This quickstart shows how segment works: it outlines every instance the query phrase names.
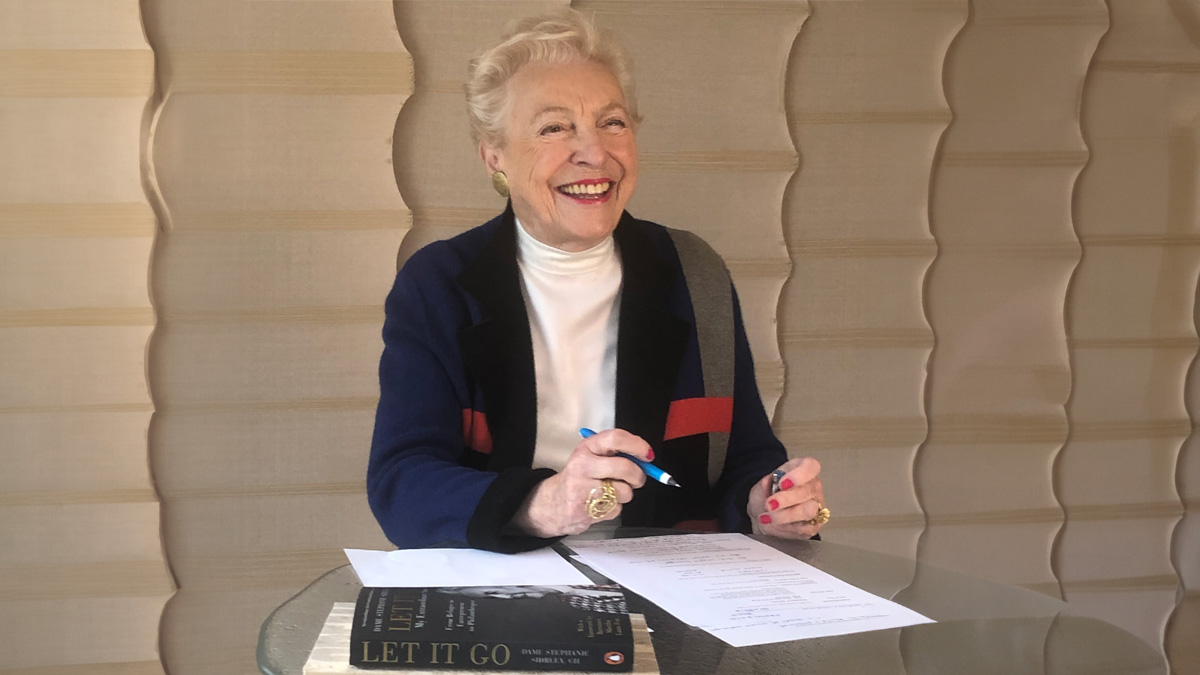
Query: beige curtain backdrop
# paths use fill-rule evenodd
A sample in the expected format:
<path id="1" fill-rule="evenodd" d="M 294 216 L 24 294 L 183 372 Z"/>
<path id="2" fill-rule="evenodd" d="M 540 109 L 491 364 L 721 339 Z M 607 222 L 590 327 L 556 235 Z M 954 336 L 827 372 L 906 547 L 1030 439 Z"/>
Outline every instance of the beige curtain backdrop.
<path id="1" fill-rule="evenodd" d="M 164 605 L 175 589 L 160 540 L 160 507 L 147 463 L 146 431 L 153 409 L 147 381 L 146 344 L 156 322 L 147 287 L 156 220 L 143 187 L 144 122 L 154 87 L 155 56 L 144 38 L 137 0 L 3 0 L 0 4 L 0 671 L 24 673 L 43 665 L 57 666 L 53 672 L 146 675 L 162 672 L 157 651 L 159 622 Z"/>
<path id="2" fill-rule="evenodd" d="M 1172 0 L 0 0 L 0 674 L 253 674 L 258 625 L 276 605 L 343 559 L 340 548 L 388 546 L 365 503 L 363 482 L 376 396 L 382 303 L 397 267 L 418 247 L 481 223 L 501 210 L 468 136 L 462 94 L 467 59 L 514 18 L 570 4 L 620 35 L 635 57 L 643 113 L 636 215 L 700 233 L 726 257 L 740 293 L 764 401 L 791 453 L 819 457 L 835 514 L 825 537 L 1049 593 L 1157 645 L 1175 673 L 1200 673 L 1200 484 L 1197 282 L 1200 267 L 1200 2 Z M 829 645 L 818 661 L 838 673 L 868 650 L 881 672 L 904 672 L 905 658 L 894 634 L 875 633 L 848 655 Z M 924 582 L 912 573 L 895 581 L 896 595 Z M 64 602 L 81 621 L 59 622 Z"/>
<path id="3" fill-rule="evenodd" d="M 375 376 L 380 350 L 381 301 L 395 272 L 395 253 L 411 219 L 393 178 L 390 140 L 398 112 L 412 89 L 412 65 L 398 34 L 390 2 L 270 2 L 165 0 L 144 5 L 146 30 L 158 60 L 158 101 L 149 141 L 153 188 L 161 216 L 150 286 L 160 318 L 150 345 L 149 376 L 157 408 L 150 429 L 150 455 L 163 508 L 163 543 L 179 587 L 163 615 L 161 642 L 164 664 L 171 674 L 252 672 L 258 626 L 267 610 L 343 559 L 340 546 L 380 547 L 386 544 L 363 498 L 364 448 L 368 447 L 377 392 Z"/>

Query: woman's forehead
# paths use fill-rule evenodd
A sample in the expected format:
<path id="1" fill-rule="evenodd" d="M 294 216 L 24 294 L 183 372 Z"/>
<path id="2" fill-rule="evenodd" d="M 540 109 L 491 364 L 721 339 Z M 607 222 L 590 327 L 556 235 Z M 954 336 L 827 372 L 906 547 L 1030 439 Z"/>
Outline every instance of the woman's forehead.
<path id="1" fill-rule="evenodd" d="M 529 63 L 523 66 L 514 74 L 509 83 L 509 92 L 514 97 L 513 110 L 519 110 L 525 116 L 534 116 L 549 112 L 577 112 L 581 110 L 593 112 L 606 112 L 612 108 L 625 110 L 625 100 L 619 84 L 614 76 L 605 66 L 589 61 L 574 61 L 564 64 Z"/>

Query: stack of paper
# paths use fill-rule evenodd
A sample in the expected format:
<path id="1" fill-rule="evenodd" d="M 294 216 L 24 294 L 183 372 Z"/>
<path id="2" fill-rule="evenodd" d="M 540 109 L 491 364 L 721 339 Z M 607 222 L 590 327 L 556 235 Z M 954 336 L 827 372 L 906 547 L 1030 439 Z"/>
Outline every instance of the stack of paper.
<path id="1" fill-rule="evenodd" d="M 510 555 L 471 549 L 410 549 L 387 551 L 344 549 L 363 586 L 386 587 L 440 587 L 537 585 L 548 586 L 571 585 L 592 585 L 591 581 L 555 551 L 546 549 Z"/>
<path id="2" fill-rule="evenodd" d="M 702 628 L 731 645 L 742 646 L 893 628 L 933 622 L 916 612 L 862 590 L 757 541 L 739 534 L 698 534 L 595 541 L 567 541 L 583 562 L 687 623 Z"/>

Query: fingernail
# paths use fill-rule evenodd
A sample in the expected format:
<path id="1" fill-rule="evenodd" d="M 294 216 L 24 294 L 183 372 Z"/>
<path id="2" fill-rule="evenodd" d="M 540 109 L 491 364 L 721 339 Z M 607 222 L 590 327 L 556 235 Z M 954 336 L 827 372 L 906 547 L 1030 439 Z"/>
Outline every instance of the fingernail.
<path id="1" fill-rule="evenodd" d="M 770 510 L 775 510 L 779 508 L 779 502 L 775 499 L 770 499 L 768 502 L 768 506 Z"/>
<path id="2" fill-rule="evenodd" d="M 647 455 L 648 461 L 653 461 L 655 457 L 655 453 L 652 449 L 648 451 Z"/>
<path id="3" fill-rule="evenodd" d="M 762 514 L 759 518 L 761 524 L 765 525 L 771 523 L 771 516 L 768 514 Z"/>
<path id="4" fill-rule="evenodd" d="M 794 482 L 790 479 L 784 479 L 780 484 L 780 488 L 784 490 L 790 489 L 794 487 Z"/>

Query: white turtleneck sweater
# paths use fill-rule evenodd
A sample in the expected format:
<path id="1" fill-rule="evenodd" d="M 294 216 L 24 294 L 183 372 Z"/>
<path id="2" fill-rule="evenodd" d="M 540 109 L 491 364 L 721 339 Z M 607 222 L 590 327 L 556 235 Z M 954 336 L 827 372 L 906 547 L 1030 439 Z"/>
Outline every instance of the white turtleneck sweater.
<path id="1" fill-rule="evenodd" d="M 619 256 L 611 236 L 595 247 L 579 253 L 566 252 L 538 242 L 517 221 L 518 264 L 521 272 L 523 297 L 529 317 L 533 344 L 537 391 L 537 431 L 533 466 L 561 470 L 571 452 L 581 440 L 580 427 L 590 427 L 598 431 L 613 428 L 615 420 L 616 350 L 622 276 Z"/>

